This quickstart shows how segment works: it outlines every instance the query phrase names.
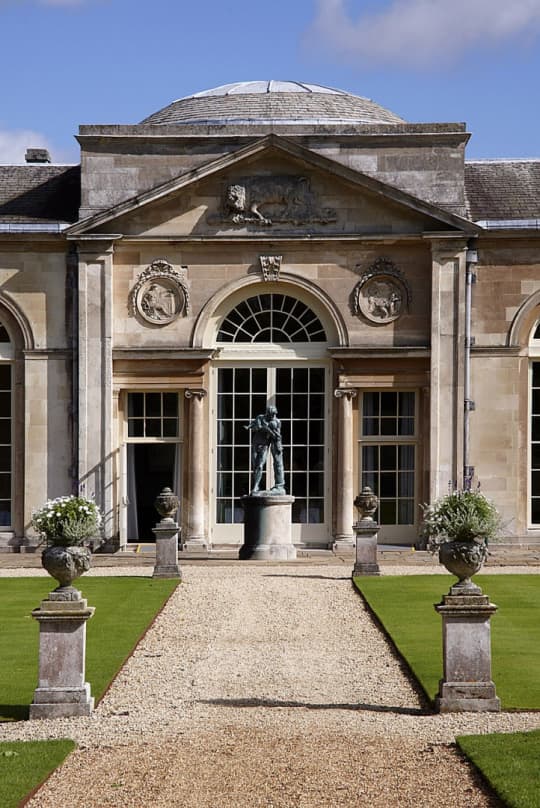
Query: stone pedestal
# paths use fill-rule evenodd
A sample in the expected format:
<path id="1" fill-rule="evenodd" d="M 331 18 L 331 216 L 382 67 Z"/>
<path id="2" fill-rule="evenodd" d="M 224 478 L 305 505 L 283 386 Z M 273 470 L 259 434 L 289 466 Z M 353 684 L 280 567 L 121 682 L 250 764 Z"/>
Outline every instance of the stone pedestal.
<path id="1" fill-rule="evenodd" d="M 32 612 L 33 619 L 38 620 L 40 632 L 39 643 L 39 668 L 38 683 L 30 709 L 30 719 L 43 719 L 90 715 L 94 707 L 94 700 L 90 693 L 90 686 L 85 680 L 86 622 L 94 613 L 95 609 L 89 606 L 77 590 L 71 590 L 70 596 L 78 599 L 66 600 L 64 594 L 58 595 L 54 592 L 50 593 L 47 600 L 42 601 L 40 607 Z"/>
<path id="2" fill-rule="evenodd" d="M 500 700 L 496 695 L 495 686 L 491 678 L 491 652 L 490 619 L 497 609 L 495 605 L 489 602 L 489 598 L 481 594 L 471 595 L 460 595 L 453 592 L 454 586 L 435 608 L 442 618 L 443 628 L 443 677 L 440 682 L 439 691 L 436 701 L 436 707 L 439 712 L 465 712 L 500 711 Z"/>
<path id="3" fill-rule="evenodd" d="M 292 504 L 295 498 L 287 495 L 263 495 L 242 497 L 242 502 L 244 509 L 244 543 L 240 550 L 239 558 L 243 560 L 250 559 L 259 560 L 287 561 L 296 559 L 296 549 L 292 541 Z"/>
<path id="4" fill-rule="evenodd" d="M 352 525 L 356 536 L 356 560 L 353 569 L 352 576 L 373 575 L 380 575 L 380 570 L 377 559 L 377 541 L 379 526 L 372 518 L 365 518 Z"/>
<path id="5" fill-rule="evenodd" d="M 156 539 L 156 561 L 153 573 L 153 578 L 181 578 L 181 574 L 178 562 L 178 544 L 179 528 L 178 524 L 169 518 L 164 518 L 152 529 Z"/>

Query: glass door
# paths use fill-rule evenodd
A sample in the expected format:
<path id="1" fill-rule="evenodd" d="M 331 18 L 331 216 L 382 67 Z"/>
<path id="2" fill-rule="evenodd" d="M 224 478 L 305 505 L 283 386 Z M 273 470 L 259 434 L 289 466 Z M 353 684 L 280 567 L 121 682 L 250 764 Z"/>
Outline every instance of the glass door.
<path id="1" fill-rule="evenodd" d="M 325 427 L 327 420 L 326 367 L 276 367 L 221 367 L 217 369 L 217 394 L 215 426 L 216 467 L 215 472 L 215 523 L 213 541 L 241 543 L 243 539 L 243 512 L 241 497 L 249 493 L 251 481 L 250 431 L 246 428 L 253 417 L 264 412 L 269 404 L 276 405 L 282 428 L 286 491 L 296 498 L 292 508 L 293 537 L 296 542 L 319 544 L 328 542 L 327 473 Z M 266 489 L 273 485 L 273 471 L 269 455 L 266 472 Z"/>

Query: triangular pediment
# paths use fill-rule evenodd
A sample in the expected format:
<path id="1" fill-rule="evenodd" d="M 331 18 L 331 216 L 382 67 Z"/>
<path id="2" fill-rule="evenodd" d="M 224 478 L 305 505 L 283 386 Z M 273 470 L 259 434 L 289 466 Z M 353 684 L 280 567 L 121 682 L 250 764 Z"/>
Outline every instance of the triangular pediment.
<path id="1" fill-rule="evenodd" d="M 151 190 L 78 222 L 65 232 L 70 237 L 112 234 L 121 234 L 127 237 L 197 237 L 267 236 L 285 237 L 397 235 L 449 232 L 475 233 L 479 228 L 462 218 L 276 135 L 270 135 L 229 155 L 209 162 Z"/>

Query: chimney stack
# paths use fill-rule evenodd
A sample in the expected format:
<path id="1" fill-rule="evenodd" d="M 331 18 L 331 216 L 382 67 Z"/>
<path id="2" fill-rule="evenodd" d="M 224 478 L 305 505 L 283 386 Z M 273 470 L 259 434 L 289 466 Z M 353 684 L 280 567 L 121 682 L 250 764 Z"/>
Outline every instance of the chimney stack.
<path id="1" fill-rule="evenodd" d="M 25 160 L 27 164 L 51 164 L 51 158 L 48 150 L 41 148 L 27 148 L 25 156 Z"/>

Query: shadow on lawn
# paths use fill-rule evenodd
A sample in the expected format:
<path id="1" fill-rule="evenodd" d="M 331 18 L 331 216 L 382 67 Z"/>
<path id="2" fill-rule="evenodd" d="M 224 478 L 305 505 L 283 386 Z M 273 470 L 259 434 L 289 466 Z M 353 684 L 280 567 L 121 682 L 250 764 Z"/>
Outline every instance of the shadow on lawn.
<path id="1" fill-rule="evenodd" d="M 0 723 L 5 722 L 29 720 L 29 705 L 10 705 L 0 704 Z"/>
<path id="2" fill-rule="evenodd" d="M 276 708 L 302 708 L 314 710 L 345 710 L 389 713 L 418 716 L 432 714 L 429 709 L 401 707 L 360 703 L 351 704 L 343 703 L 314 703 L 253 698 L 244 698 L 242 699 L 217 699 L 199 700 L 197 703 L 238 708 L 255 708 L 259 707 Z"/>
<path id="3" fill-rule="evenodd" d="M 275 577 L 280 578 L 284 577 L 302 579 L 324 580 L 339 581 L 346 580 L 351 581 L 351 575 L 340 577 L 331 576 L 325 575 L 318 575 L 314 574 L 308 575 L 280 573 L 275 573 L 273 574 L 266 574 L 261 577 Z"/>

